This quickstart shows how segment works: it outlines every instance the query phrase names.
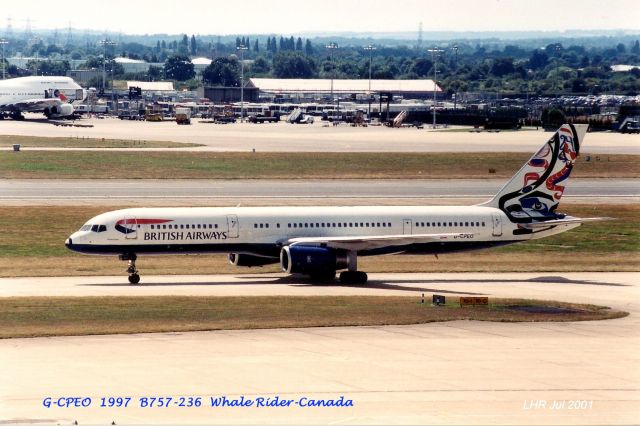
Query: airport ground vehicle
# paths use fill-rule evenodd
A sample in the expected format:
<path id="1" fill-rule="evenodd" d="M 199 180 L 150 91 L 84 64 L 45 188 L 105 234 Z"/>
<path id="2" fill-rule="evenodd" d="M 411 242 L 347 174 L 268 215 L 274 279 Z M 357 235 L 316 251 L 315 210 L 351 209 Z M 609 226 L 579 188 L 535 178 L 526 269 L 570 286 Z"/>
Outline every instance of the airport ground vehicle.
<path id="1" fill-rule="evenodd" d="M 640 121 L 628 118 L 627 117 L 620 125 L 618 129 L 619 133 L 640 133 Z"/>
<path id="2" fill-rule="evenodd" d="M 304 110 L 300 108 L 294 110 L 287 116 L 286 121 L 292 124 L 312 124 L 314 121 L 314 117 L 304 112 Z"/>
<path id="3" fill-rule="evenodd" d="M 251 115 L 248 117 L 248 121 L 252 123 L 259 123 L 257 124 L 266 123 L 272 123 L 280 121 L 280 117 L 278 116 L 271 116 L 255 115 Z"/>
<path id="4" fill-rule="evenodd" d="M 176 123 L 179 125 L 187 125 L 191 124 L 191 109 L 186 107 L 177 107 L 175 110 L 175 115 Z"/>
<path id="5" fill-rule="evenodd" d="M 144 116 L 142 116 L 136 111 L 124 110 L 120 110 L 118 113 L 118 118 L 122 120 L 135 120 L 137 121 L 144 120 Z"/>

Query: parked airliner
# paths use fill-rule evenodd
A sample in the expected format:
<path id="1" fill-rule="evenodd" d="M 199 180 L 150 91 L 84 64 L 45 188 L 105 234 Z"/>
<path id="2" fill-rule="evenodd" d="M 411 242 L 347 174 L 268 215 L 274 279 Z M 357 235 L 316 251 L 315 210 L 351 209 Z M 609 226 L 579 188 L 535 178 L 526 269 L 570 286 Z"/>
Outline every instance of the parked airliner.
<path id="1" fill-rule="evenodd" d="M 583 222 L 604 219 L 570 217 L 556 211 L 588 126 L 566 124 L 561 127 L 490 201 L 476 206 L 354 207 L 155 208 L 134 208 L 108 212 L 94 217 L 66 240 L 66 246 L 73 251 L 87 254 L 114 255 L 128 262 L 129 282 L 135 284 L 141 280 L 135 263 L 139 255 L 210 253 L 227 253 L 231 264 L 248 267 L 280 263 L 283 272 L 305 274 L 317 280 L 333 280 L 337 270 L 347 269 L 339 275 L 342 283 L 365 283 L 368 275 L 357 268 L 357 256 L 392 254 L 437 254 L 500 246 L 549 236 L 575 228 Z"/>
<path id="2" fill-rule="evenodd" d="M 74 113 L 74 108 L 71 102 L 84 100 L 87 95 L 87 91 L 83 89 L 71 77 L 57 76 L 31 76 L 0 80 L 0 119 L 8 117 L 18 120 L 24 120 L 23 112 L 43 112 L 47 118 L 61 118 L 70 116 Z"/>

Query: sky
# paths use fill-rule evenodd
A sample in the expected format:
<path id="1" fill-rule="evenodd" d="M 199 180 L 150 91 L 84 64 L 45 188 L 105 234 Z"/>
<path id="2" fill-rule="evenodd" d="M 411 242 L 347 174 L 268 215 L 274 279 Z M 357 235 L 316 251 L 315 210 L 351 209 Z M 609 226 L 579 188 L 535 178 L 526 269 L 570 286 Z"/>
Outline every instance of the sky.
<path id="1" fill-rule="evenodd" d="M 82 0 L 43 1 L 39 0 L 4 0 L 0 9 L 0 29 L 5 28 L 10 17 L 13 33 L 23 32 L 29 19 L 32 29 L 89 29 L 130 34 L 244 34 L 292 34 L 347 32 L 382 32 L 417 31 L 421 21 L 424 31 L 552 31 L 576 29 L 623 29 L 640 31 L 640 1 L 636 0 L 417 0 L 244 0 L 237 1 L 201 0 L 110 0 L 106 1 Z"/>

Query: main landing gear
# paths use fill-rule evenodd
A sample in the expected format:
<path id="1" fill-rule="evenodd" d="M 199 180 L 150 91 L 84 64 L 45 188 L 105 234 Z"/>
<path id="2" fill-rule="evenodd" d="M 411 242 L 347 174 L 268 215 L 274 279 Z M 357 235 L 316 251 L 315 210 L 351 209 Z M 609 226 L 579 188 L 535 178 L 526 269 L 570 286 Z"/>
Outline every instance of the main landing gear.
<path id="1" fill-rule="evenodd" d="M 124 254 L 119 256 L 119 260 L 128 261 L 127 273 L 129 274 L 128 281 L 132 284 L 138 284 L 140 281 L 140 277 L 137 270 L 136 265 L 137 256 L 132 253 L 128 254 Z"/>
<path id="2" fill-rule="evenodd" d="M 367 273 L 360 271 L 345 271 L 340 273 L 340 282 L 343 284 L 365 284 L 368 279 Z"/>
<path id="3" fill-rule="evenodd" d="M 340 273 L 340 282 L 343 284 L 365 284 L 368 279 L 367 273 L 357 270 L 357 252 L 353 251 L 347 252 L 347 266 L 348 270 Z"/>

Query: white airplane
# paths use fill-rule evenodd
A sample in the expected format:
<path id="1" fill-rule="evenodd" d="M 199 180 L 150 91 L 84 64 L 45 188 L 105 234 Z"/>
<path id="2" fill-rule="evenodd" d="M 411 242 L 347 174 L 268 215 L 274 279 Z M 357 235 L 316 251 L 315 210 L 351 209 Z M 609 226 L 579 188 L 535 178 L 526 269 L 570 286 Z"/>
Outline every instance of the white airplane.
<path id="1" fill-rule="evenodd" d="M 312 279 L 333 280 L 337 270 L 347 269 L 339 275 L 342 283 L 365 283 L 368 275 L 357 269 L 357 256 L 392 254 L 436 254 L 500 246 L 549 236 L 575 228 L 583 222 L 607 219 L 570 217 L 556 211 L 587 129 L 587 125 L 563 125 L 489 202 L 474 206 L 352 207 L 154 208 L 133 208 L 108 212 L 94 217 L 66 240 L 66 247 L 77 252 L 96 255 L 115 255 L 128 262 L 129 283 L 136 284 L 141 280 L 135 263 L 139 255 L 217 253 L 227 253 L 231 264 L 248 267 L 280 263 L 283 272 L 309 275 Z"/>
<path id="2" fill-rule="evenodd" d="M 83 101 L 87 95 L 87 91 L 83 89 L 71 77 L 57 76 L 31 76 L 0 80 L 0 120 L 9 117 L 18 120 L 24 120 L 23 112 L 43 112 L 47 118 L 60 118 L 69 116 L 73 114 L 74 108 L 71 102 L 76 100 Z"/>

